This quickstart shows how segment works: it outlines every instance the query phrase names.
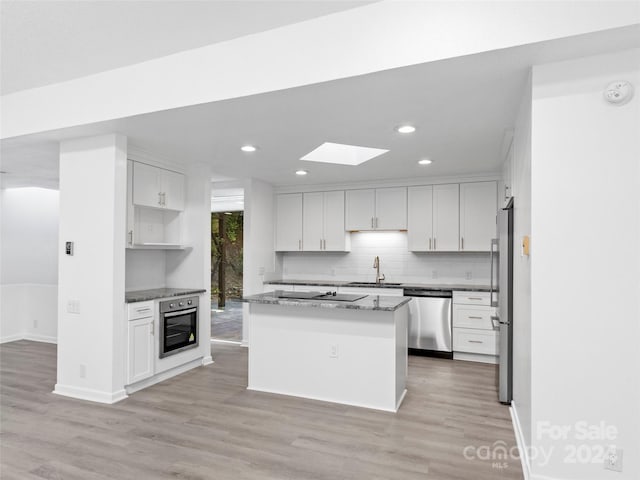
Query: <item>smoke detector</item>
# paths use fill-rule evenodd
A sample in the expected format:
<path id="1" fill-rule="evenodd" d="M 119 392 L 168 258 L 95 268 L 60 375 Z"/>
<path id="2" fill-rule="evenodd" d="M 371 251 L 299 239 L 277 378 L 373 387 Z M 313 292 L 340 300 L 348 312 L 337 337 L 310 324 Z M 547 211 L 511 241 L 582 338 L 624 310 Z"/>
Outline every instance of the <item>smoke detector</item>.
<path id="1" fill-rule="evenodd" d="M 604 91 L 603 95 L 605 100 L 611 104 L 620 105 L 626 104 L 633 96 L 633 87 L 630 82 L 624 81 L 617 81 L 608 85 Z"/>

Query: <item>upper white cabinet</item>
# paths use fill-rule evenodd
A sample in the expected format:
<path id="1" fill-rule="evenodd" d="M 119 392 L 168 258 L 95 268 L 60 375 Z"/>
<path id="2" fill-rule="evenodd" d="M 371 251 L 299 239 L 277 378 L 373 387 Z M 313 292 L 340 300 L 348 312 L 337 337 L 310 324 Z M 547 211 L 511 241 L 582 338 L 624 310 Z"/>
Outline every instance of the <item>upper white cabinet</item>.
<path id="1" fill-rule="evenodd" d="M 157 208 L 180 211 L 184 209 L 184 188 L 185 178 L 182 174 L 142 163 L 138 162 L 133 162 L 133 204 L 140 206 Z"/>
<path id="2" fill-rule="evenodd" d="M 448 184 L 444 185 L 408 187 L 408 246 L 410 251 L 458 251 L 459 223 L 459 184 Z"/>
<path id="3" fill-rule="evenodd" d="M 489 251 L 491 239 L 496 237 L 497 188 L 497 183 L 493 181 L 485 182 L 465 183 L 460 185 L 460 251 Z"/>
<path id="4" fill-rule="evenodd" d="M 407 187 L 393 187 L 388 188 L 353 190 L 346 191 L 346 230 L 350 231 L 365 230 L 407 230 Z"/>
<path id="5" fill-rule="evenodd" d="M 276 251 L 301 251 L 303 247 L 302 242 L 302 230 L 303 222 L 302 218 L 303 210 L 303 196 L 300 192 L 293 194 L 282 194 L 276 195 Z"/>
<path id="6" fill-rule="evenodd" d="M 303 200 L 302 221 L 303 225 L 302 234 L 302 251 L 348 251 L 348 236 L 345 230 L 345 215 L 344 211 L 345 199 L 344 191 L 332 191 L 330 192 L 316 192 L 303 194 Z"/>

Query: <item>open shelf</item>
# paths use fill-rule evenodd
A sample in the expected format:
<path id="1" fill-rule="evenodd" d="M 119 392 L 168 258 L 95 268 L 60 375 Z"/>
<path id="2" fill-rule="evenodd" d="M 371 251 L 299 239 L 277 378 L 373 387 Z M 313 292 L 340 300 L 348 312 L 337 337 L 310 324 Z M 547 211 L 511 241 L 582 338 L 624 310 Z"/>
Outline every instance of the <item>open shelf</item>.
<path id="1" fill-rule="evenodd" d="M 181 244 L 165 243 L 154 243 L 148 242 L 146 243 L 135 244 L 127 247 L 129 249 L 136 249 L 159 250 L 185 250 L 189 247 Z"/>

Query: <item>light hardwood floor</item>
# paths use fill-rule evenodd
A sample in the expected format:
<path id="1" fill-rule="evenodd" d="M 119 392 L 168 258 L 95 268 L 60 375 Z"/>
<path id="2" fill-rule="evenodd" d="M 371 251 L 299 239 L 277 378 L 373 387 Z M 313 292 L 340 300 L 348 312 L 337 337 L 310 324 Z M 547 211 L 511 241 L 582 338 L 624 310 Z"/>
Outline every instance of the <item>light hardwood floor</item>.
<path id="1" fill-rule="evenodd" d="M 220 479 L 369 479 L 458 479 L 471 480 L 522 479 L 520 461 L 508 458 L 506 468 L 496 468 L 491 460 L 465 459 L 465 447 L 490 446 L 503 441 L 508 448 L 515 444 L 508 408 L 497 403 L 494 366 L 410 356 L 407 398 L 397 414 L 283 396 L 247 391 L 247 350 L 239 346 L 215 344 L 213 353 L 215 364 L 196 369 L 135 394 L 115 405 L 103 405 L 60 397 L 51 393 L 56 379 L 56 346 L 20 340 L 0 346 L 1 376 L 0 475 L 2 479 Z"/>

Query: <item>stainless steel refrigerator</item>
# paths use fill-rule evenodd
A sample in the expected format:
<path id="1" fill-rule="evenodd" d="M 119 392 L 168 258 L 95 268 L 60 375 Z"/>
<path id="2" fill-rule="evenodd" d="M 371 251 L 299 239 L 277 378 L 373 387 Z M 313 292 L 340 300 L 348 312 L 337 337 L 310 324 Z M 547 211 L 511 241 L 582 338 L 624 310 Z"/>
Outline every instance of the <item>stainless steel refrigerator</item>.
<path id="1" fill-rule="evenodd" d="M 498 396 L 501 403 L 510 404 L 512 400 L 513 380 L 513 271 L 514 237 L 513 198 L 509 198 L 505 207 L 498 211 L 498 238 L 492 242 L 491 251 L 491 305 L 496 307 L 496 315 L 492 317 L 494 328 L 499 330 Z"/>

